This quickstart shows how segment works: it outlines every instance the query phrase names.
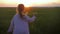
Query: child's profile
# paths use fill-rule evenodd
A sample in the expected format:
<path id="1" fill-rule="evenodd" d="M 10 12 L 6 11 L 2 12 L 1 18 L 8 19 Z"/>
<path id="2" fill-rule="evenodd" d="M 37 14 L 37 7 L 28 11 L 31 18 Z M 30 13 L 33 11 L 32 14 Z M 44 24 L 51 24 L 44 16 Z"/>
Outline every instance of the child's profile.
<path id="1" fill-rule="evenodd" d="M 8 32 L 12 32 L 12 34 L 29 34 L 29 30 L 28 23 L 34 21 L 36 17 L 35 16 L 34 14 L 31 18 L 29 16 L 24 14 L 24 5 L 23 4 L 19 4 L 16 10 L 16 12 L 19 12 L 15 14 L 11 21 L 11 23 L 9 27 Z"/>

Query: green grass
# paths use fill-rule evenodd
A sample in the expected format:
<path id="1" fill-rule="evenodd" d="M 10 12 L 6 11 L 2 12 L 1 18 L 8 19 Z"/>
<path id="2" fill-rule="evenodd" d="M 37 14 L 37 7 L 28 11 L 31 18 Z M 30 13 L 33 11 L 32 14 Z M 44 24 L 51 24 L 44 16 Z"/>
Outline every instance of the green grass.
<path id="1" fill-rule="evenodd" d="M 46 8 L 41 7 L 39 8 L 34 7 L 36 8 L 32 8 L 30 11 L 33 13 L 36 13 L 36 17 L 37 17 L 35 21 L 33 22 L 35 23 L 29 23 L 30 33 L 31 34 L 56 34 L 60 33 L 60 20 L 59 22 L 60 18 L 60 7 L 56 7 L 52 8 L 53 7 L 48 8 L 44 7 Z M 6 8 L 0 8 L 0 34 L 6 34 L 11 20 L 13 16 L 14 16 L 16 12 L 15 13 L 16 8 L 8 8 L 4 7 Z M 30 14 L 31 14 L 31 13 L 30 12 Z"/>

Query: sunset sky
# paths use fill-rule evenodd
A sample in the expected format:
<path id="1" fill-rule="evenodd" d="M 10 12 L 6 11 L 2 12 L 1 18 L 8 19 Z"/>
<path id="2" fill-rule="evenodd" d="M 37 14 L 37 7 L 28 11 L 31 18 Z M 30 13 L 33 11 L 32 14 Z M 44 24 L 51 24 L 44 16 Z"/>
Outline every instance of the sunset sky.
<path id="1" fill-rule="evenodd" d="M 18 4 L 23 4 L 27 7 L 50 7 L 59 6 L 60 8 L 60 0 L 0 0 L 0 7 L 17 7 Z"/>

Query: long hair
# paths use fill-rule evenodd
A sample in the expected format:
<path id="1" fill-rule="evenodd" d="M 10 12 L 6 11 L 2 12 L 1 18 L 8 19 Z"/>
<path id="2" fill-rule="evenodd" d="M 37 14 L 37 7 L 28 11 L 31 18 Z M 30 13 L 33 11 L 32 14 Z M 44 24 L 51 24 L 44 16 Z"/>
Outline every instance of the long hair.
<path id="1" fill-rule="evenodd" d="M 23 18 L 22 12 L 24 11 L 24 5 L 23 4 L 19 4 L 17 8 L 16 7 L 16 12 L 21 16 L 19 17 Z"/>

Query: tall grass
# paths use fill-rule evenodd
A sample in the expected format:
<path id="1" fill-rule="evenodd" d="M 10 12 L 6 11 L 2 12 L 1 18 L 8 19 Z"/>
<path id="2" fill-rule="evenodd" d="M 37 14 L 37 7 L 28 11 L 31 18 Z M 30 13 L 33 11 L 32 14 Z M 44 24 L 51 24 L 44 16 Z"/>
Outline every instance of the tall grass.
<path id="1" fill-rule="evenodd" d="M 60 7 L 48 8 L 44 7 L 46 8 L 40 7 L 42 8 L 35 8 L 37 7 L 33 8 L 30 10 L 32 13 L 36 13 L 36 20 L 34 22 L 30 23 L 29 24 L 30 34 L 56 34 L 60 33 L 60 20 L 59 22 L 60 18 Z M 8 8 L 4 7 L 6 8 L 0 8 L 0 34 L 6 34 L 7 31 L 11 20 L 13 16 L 14 16 L 16 12 L 15 13 L 16 8 Z M 31 14 L 31 13 L 30 12 L 30 14 Z"/>

